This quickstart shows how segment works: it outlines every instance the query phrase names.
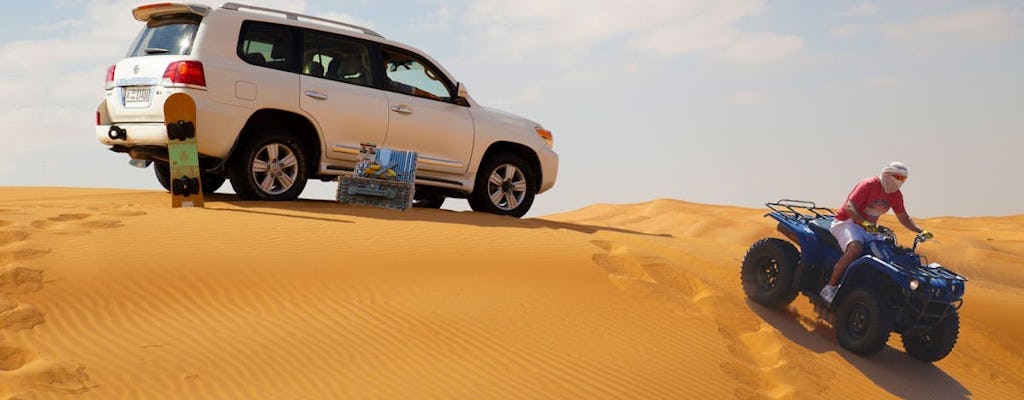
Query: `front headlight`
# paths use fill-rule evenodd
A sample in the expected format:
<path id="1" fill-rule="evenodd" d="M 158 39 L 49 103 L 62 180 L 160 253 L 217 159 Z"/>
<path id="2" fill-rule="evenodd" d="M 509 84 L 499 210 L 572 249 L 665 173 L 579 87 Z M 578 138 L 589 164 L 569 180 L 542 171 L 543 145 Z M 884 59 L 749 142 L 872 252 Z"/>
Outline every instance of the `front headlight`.
<path id="1" fill-rule="evenodd" d="M 916 291 L 919 287 L 920 286 L 920 282 L 918 280 L 914 279 L 909 282 L 909 287 L 912 291 Z"/>

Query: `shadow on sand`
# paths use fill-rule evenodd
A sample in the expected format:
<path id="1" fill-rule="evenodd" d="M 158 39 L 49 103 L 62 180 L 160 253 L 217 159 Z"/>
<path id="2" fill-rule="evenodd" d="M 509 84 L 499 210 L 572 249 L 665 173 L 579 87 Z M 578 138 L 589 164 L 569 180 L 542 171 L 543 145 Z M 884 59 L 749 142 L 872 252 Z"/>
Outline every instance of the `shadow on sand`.
<path id="1" fill-rule="evenodd" d="M 534 218 L 521 219 L 478 212 L 420 208 L 414 208 L 403 211 L 367 206 L 343 204 L 327 200 L 314 200 L 302 199 L 285 202 L 255 201 L 241 201 L 232 195 L 211 194 L 206 197 L 206 209 L 218 211 L 250 213 L 287 218 L 297 218 L 329 222 L 350 223 L 355 222 L 342 217 L 351 216 L 398 221 L 418 221 L 445 224 L 458 224 L 485 227 L 504 227 L 538 229 L 564 229 L 587 234 L 603 231 L 649 236 L 672 238 L 670 234 L 654 234 L 619 228 L 568 223 Z M 217 205 L 218 202 L 229 204 L 236 208 L 229 208 Z M 290 212 L 304 213 L 308 215 L 295 214 Z"/>
<path id="2" fill-rule="evenodd" d="M 835 338 L 835 331 L 824 322 L 804 316 L 792 310 L 775 310 L 747 301 L 751 310 L 782 333 L 786 338 L 816 353 L 836 352 L 876 384 L 894 396 L 905 399 L 968 399 L 971 393 L 954 378 L 934 365 L 917 360 L 898 350 L 888 346 L 880 353 L 871 357 L 862 357 L 840 347 Z M 814 327 L 808 330 L 807 325 Z"/>

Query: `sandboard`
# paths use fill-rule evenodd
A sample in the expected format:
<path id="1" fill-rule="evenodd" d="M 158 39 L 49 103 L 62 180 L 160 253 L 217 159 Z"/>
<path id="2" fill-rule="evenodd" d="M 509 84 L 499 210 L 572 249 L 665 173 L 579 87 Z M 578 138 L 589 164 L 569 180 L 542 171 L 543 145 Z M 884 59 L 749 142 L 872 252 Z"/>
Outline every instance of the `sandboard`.
<path id="1" fill-rule="evenodd" d="M 168 97 L 164 104 L 164 119 L 167 127 L 168 143 L 168 155 L 170 170 L 172 201 L 172 208 L 185 207 L 204 207 L 204 202 L 201 184 L 196 135 L 198 131 L 196 121 L 196 109 L 194 100 L 188 95 L 183 93 L 175 93 Z"/>

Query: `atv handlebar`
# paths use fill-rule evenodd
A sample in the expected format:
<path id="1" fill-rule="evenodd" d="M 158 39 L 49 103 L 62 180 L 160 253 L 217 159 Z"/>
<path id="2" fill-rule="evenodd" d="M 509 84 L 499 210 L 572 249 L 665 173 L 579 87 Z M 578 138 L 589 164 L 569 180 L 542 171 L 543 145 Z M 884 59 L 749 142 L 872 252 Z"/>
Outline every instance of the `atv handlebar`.
<path id="1" fill-rule="evenodd" d="M 931 238 L 923 233 L 919 233 L 915 236 L 914 243 L 912 249 L 914 251 L 916 251 L 916 246 L 917 248 L 918 244 L 923 243 L 929 240 L 933 240 L 933 238 Z"/>
<path id="2" fill-rule="evenodd" d="M 897 244 L 896 236 L 894 230 L 888 227 L 881 225 L 877 225 L 877 232 L 869 232 L 869 234 L 879 237 L 884 238 L 889 238 L 892 240 L 893 244 Z M 915 235 L 914 241 L 910 251 L 916 251 L 917 245 L 932 239 L 922 233 L 918 233 L 920 234 Z"/>

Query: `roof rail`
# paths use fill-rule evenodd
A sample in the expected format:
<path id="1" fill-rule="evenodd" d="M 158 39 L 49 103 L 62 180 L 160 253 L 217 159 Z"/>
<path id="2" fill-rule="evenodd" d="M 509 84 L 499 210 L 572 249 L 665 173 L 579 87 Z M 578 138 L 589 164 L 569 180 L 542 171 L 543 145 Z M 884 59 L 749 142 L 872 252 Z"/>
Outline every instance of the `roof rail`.
<path id="1" fill-rule="evenodd" d="M 284 15 L 287 19 L 296 20 L 300 18 L 337 25 L 347 28 L 355 30 L 368 35 L 384 38 L 382 35 L 370 29 L 356 25 L 333 20 L 285 11 L 262 7 L 242 4 L 231 2 L 222 4 L 221 8 L 232 10 L 248 9 Z"/>

